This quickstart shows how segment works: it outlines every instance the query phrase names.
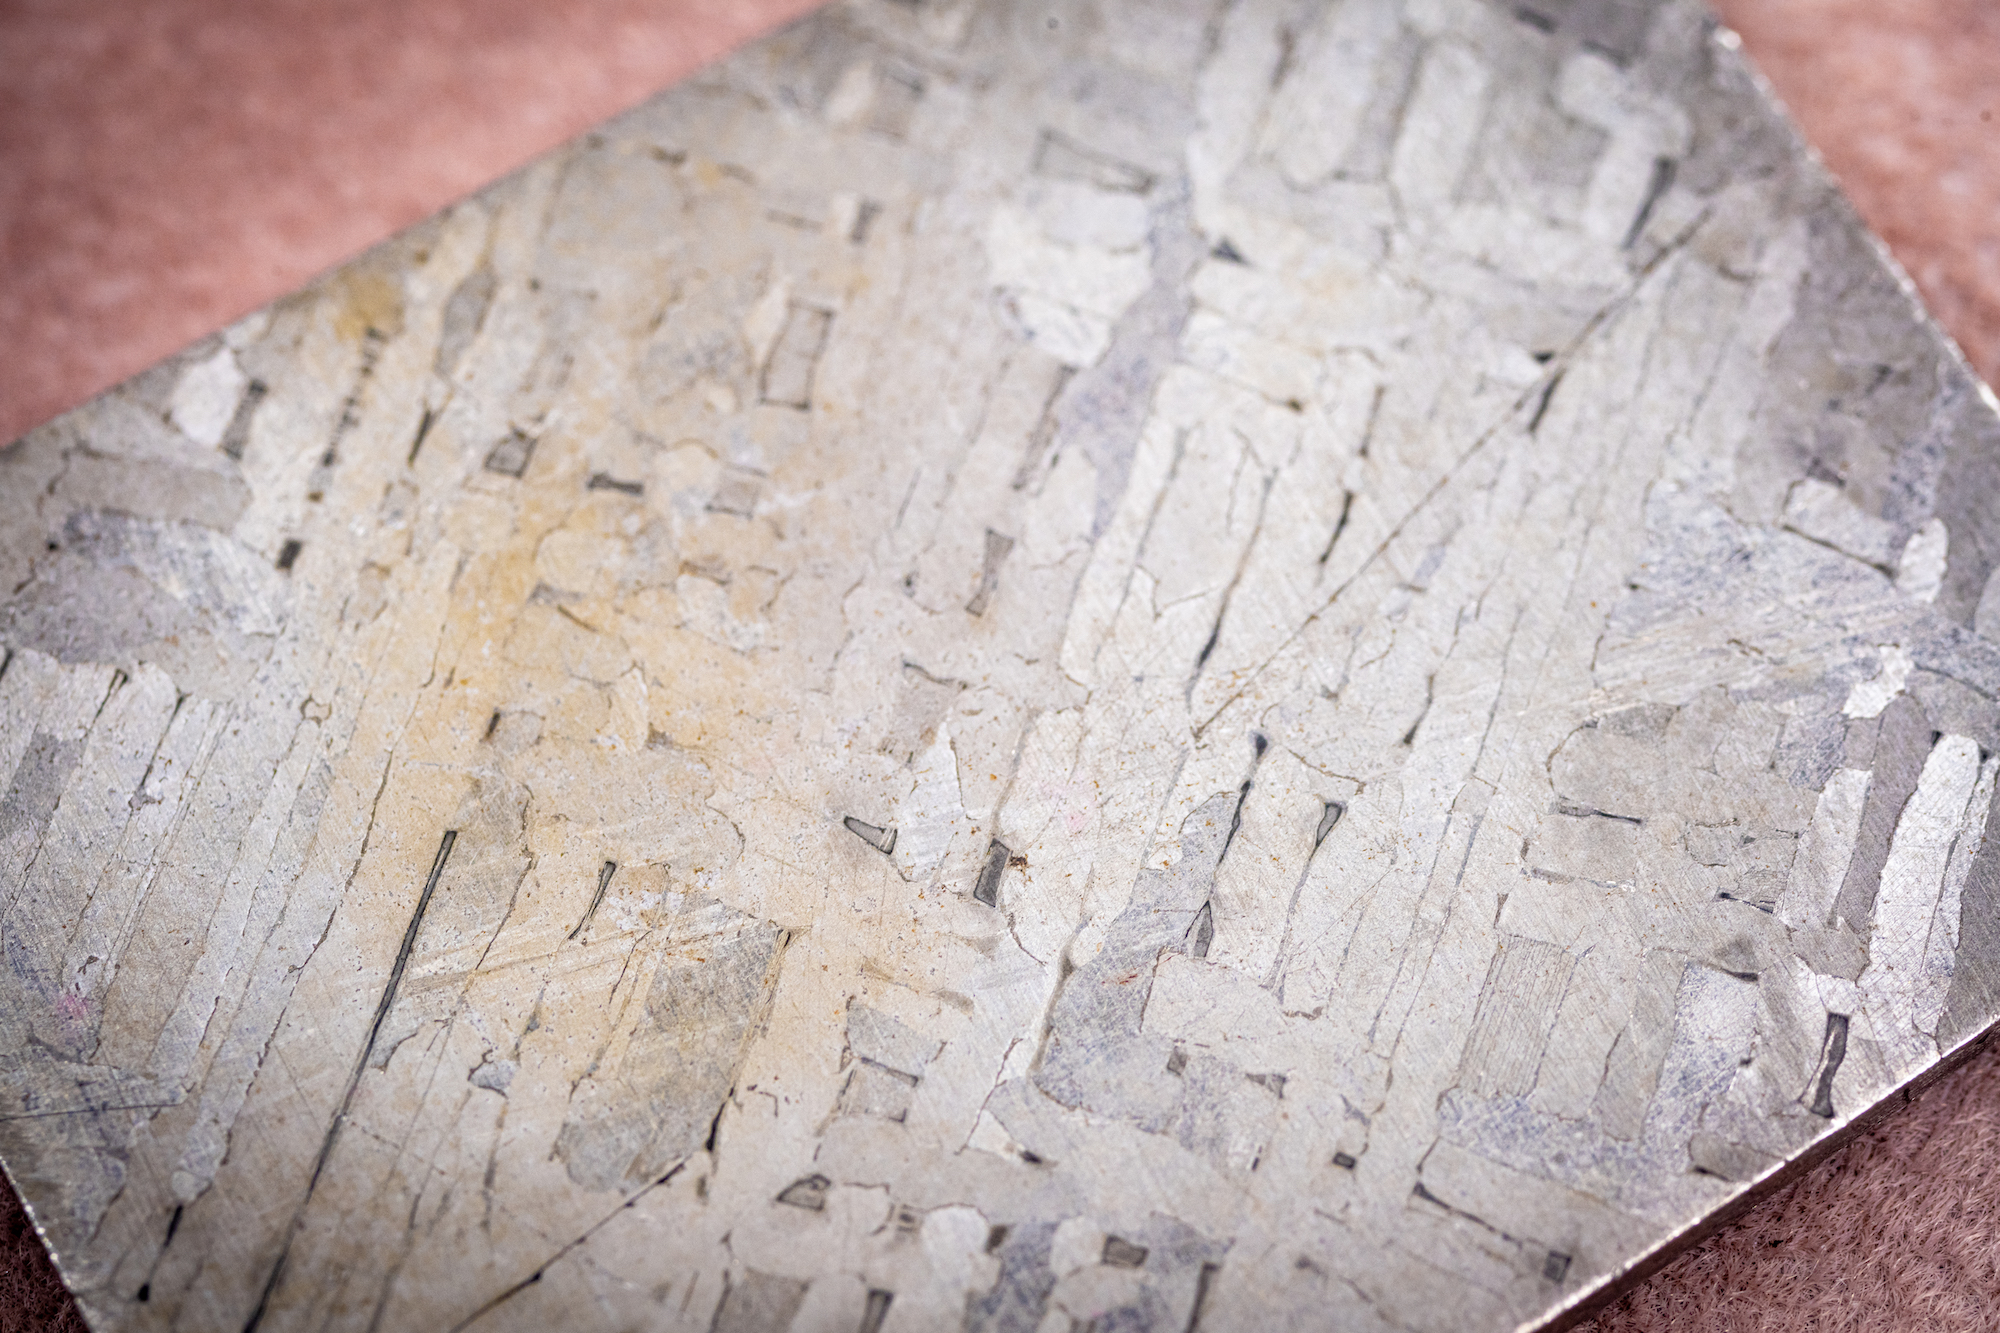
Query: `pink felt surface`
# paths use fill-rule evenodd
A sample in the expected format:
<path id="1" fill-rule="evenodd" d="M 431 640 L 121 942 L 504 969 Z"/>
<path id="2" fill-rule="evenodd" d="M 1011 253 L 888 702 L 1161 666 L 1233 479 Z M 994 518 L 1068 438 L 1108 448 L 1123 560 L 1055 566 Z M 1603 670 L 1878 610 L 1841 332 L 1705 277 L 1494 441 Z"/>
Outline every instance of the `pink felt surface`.
<path id="1" fill-rule="evenodd" d="M 0 0 L 0 441 L 8 440 L 622 108 L 810 4 L 805 0 L 135 0 L 122 5 Z M 1633 1291 L 1597 1320 L 1599 1330 L 1996 1330 L 2000 1317 L 2000 1042 L 1907 1108 Z M 1871 224 L 1886 237 L 1931 306 L 1988 380 L 2000 380 L 2000 0 L 1716 0 Z M 11 1192 L 0 1188 L 0 1333 L 82 1328 Z"/>
<path id="2" fill-rule="evenodd" d="M 1903 1330 L 1985 1333 L 2000 1327 L 2000 1080 L 2000 1043 L 1996 1043 L 1875 1129 L 1863 1132 L 1799 1181 L 1762 1200 L 1745 1218 L 1680 1258 L 1603 1311 L 1587 1328 L 1599 1333 L 1678 1333 L 1691 1330 L 1737 1333 L 1856 1333 Z"/>
<path id="3" fill-rule="evenodd" d="M 0 349 L 0 443 L 76 404 L 630 105 L 757 34 L 813 7 L 813 0 L 143 0 L 89 4 L 74 0 L 0 0 Z"/>

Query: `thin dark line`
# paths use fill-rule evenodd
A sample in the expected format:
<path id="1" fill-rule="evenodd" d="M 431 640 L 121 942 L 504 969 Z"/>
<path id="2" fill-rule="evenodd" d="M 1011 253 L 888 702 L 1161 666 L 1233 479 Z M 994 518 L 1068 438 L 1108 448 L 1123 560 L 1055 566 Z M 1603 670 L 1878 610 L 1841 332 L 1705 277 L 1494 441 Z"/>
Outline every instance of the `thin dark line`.
<path id="1" fill-rule="evenodd" d="M 603 863 L 595 894 L 585 914 L 567 938 L 573 942 L 591 922 L 605 896 L 609 884 L 617 867 L 615 862 L 607 860 Z"/>
<path id="2" fill-rule="evenodd" d="M 673 1180 L 687 1165 L 684 1158 L 657 1179 L 637 1191 L 616 1208 L 602 1217 L 574 1239 L 564 1245 L 530 1274 L 507 1288 L 453 1326 L 450 1333 L 460 1333 L 518 1293 L 540 1282 L 549 1268 L 586 1242 L 620 1213 L 630 1209 L 643 1196 Z"/>
<path id="3" fill-rule="evenodd" d="M 117 1111 L 159 1109 L 180 1105 L 179 1101 L 164 1101 L 105 1105 L 95 1105 L 44 1111 L 0 1115 L 0 1123 Z"/>
<path id="4" fill-rule="evenodd" d="M 1536 435 L 1549 408 L 1552 399 L 1564 376 L 1565 370 L 1558 368 L 1545 384 L 1537 406 L 1526 428 L 1527 433 L 1531 436 Z"/>
<path id="5" fill-rule="evenodd" d="M 427 406 L 423 412 L 406 460 L 406 466 L 413 466 L 424 443 L 436 419 L 437 411 Z"/>
<path id="6" fill-rule="evenodd" d="M 1329 540 L 1317 563 L 1322 566 L 1326 564 L 1343 532 L 1350 521 L 1352 505 L 1356 494 L 1351 491 L 1344 491 L 1341 511 Z"/>
<path id="7" fill-rule="evenodd" d="M 391 1009 L 418 935 L 423 919 L 455 842 L 456 830 L 448 830 L 444 834 L 432 868 L 416 908 L 408 925 L 374 1019 L 360 1065 L 364 1066 L 373 1051 L 381 1030 Z M 350 1100 L 353 1094 L 353 1083 L 359 1080 L 358 1068 L 347 1094 Z"/>
<path id="8" fill-rule="evenodd" d="M 1201 1265 L 1198 1276 L 1195 1295 L 1187 1325 L 1187 1333 L 1196 1333 L 1208 1302 L 1214 1280 L 1221 1267 L 1220 1263 L 1206 1262 Z"/>
<path id="9" fill-rule="evenodd" d="M 421 925 L 457 837 L 456 830 L 445 831 L 431 871 L 404 935 L 365 1042 L 348 1081 L 343 1098 L 323 1140 L 304 1194 L 296 1210 L 280 1251 L 242 1333 L 255 1333 L 284 1272 L 292 1245 L 319 1180 L 333 1152 L 364 1073 L 393 1004 L 420 931 Z"/>
<path id="10" fill-rule="evenodd" d="M 1659 157 L 1654 162 L 1646 195 L 1621 244 L 1621 249 L 1630 250 L 1643 234 L 1659 203 L 1673 183 L 1676 171 L 1676 164 L 1673 158 Z"/>

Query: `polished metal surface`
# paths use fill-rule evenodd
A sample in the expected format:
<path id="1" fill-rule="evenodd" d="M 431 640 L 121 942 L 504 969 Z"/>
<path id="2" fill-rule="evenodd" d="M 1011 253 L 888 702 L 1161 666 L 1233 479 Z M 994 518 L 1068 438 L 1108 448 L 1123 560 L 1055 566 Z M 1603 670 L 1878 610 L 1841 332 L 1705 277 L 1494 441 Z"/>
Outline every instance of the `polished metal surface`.
<path id="1" fill-rule="evenodd" d="M 0 453 L 0 912 L 0 1156 L 100 1329 L 1490 1330 L 1556 1321 L 1984 1031 L 2000 1009 L 2000 853 L 1983 840 L 2000 768 L 2000 418 L 1699 5 L 1678 0 L 1173 0 L 867 0 L 774 37 Z"/>

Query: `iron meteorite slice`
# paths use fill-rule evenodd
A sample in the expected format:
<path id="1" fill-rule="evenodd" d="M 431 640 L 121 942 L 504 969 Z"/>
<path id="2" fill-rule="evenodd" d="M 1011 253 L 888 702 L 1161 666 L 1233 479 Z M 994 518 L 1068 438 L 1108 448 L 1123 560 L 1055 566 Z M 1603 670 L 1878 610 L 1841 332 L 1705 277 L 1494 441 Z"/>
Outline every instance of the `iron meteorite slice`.
<path id="1" fill-rule="evenodd" d="M 2000 766 L 1999 420 L 1702 9 L 1673 0 L 981 4 L 887 0 L 843 6 L 767 40 L 1 454 L 0 684 L 0 1154 L 97 1327 L 848 1329 L 1503 1329 L 1560 1319 L 1984 1032 L 2000 1008 L 2000 863 L 1983 838 Z"/>

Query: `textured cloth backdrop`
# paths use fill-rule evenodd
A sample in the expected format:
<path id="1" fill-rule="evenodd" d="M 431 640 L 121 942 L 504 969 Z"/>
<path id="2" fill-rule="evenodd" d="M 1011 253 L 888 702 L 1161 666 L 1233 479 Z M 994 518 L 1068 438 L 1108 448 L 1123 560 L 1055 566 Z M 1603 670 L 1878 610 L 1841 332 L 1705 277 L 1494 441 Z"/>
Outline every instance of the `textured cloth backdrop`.
<path id="1" fill-rule="evenodd" d="M 497 176 L 810 4 L 805 0 L 161 0 L 146 5 L 84 7 L 57 0 L 0 0 L 0 347 L 0 440 L 9 439 Z M 1995 1329 L 2000 1313 L 2000 1042 L 1641 1287 L 1600 1316 L 1598 1330 Z M 1855 200 L 1987 380 L 2000 382 L 2000 5 L 1993 0 L 1722 0 L 1721 8 Z M 0 1333 L 82 1328 L 10 1191 L 0 1190 Z"/>

